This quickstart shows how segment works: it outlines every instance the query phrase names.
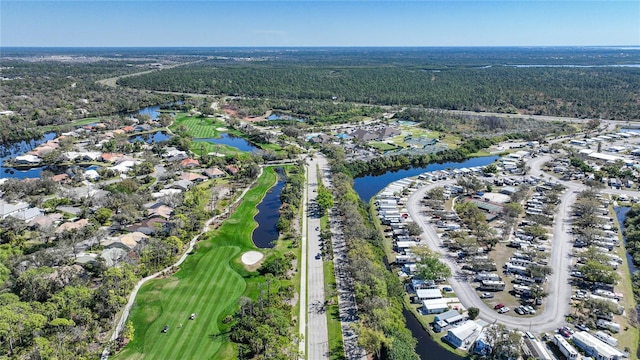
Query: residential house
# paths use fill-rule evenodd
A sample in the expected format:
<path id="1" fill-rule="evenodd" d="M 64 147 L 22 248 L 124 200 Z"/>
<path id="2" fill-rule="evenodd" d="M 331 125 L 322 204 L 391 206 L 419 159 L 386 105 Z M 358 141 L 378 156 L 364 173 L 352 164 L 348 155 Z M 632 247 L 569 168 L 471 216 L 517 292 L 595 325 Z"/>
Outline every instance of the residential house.
<path id="1" fill-rule="evenodd" d="M 417 289 L 416 292 L 416 298 L 417 298 L 422 301 L 422 300 L 439 299 L 443 298 L 442 294 L 438 288 L 433 288 L 431 289 Z"/>
<path id="2" fill-rule="evenodd" d="M 71 179 L 68 174 L 64 173 L 65 174 L 60 174 L 52 176 L 51 179 L 53 181 L 57 183 L 67 183 L 71 182 Z"/>
<path id="3" fill-rule="evenodd" d="M 36 216 L 29 221 L 29 225 L 33 228 L 38 228 L 42 229 L 47 228 L 58 222 L 62 220 L 63 216 L 59 213 L 52 213 L 52 214 Z"/>
<path id="4" fill-rule="evenodd" d="M 227 165 L 225 168 L 225 169 L 229 174 L 233 176 L 237 174 L 239 172 L 239 168 L 237 166 L 233 165 Z"/>
<path id="5" fill-rule="evenodd" d="M 482 327 L 477 323 L 473 321 L 467 321 L 459 325 L 448 330 L 447 335 L 444 336 L 443 339 L 452 345 L 457 348 L 468 349 L 476 340 L 481 333 Z"/>
<path id="6" fill-rule="evenodd" d="M 141 241 L 148 238 L 148 236 L 140 232 L 133 232 L 121 236 L 116 238 L 109 238 L 100 242 L 101 245 L 106 248 L 120 248 L 127 251 L 134 249 Z"/>
<path id="7" fill-rule="evenodd" d="M 200 165 L 198 160 L 194 159 L 186 158 L 188 159 L 185 159 L 180 162 L 180 166 L 184 168 L 190 168 L 197 167 Z"/>
<path id="8" fill-rule="evenodd" d="M 27 222 L 39 216 L 41 216 L 44 212 L 42 209 L 38 208 L 34 208 L 30 207 L 13 213 L 8 216 Z"/>
<path id="9" fill-rule="evenodd" d="M 208 179 L 207 178 L 207 177 L 196 173 L 188 172 L 184 172 L 180 175 L 179 179 L 184 180 L 192 182 L 201 182 Z"/>
<path id="10" fill-rule="evenodd" d="M 160 217 L 153 217 L 148 219 L 147 219 L 138 224 L 134 224 L 126 228 L 127 231 L 135 232 L 139 232 L 147 235 L 151 235 L 159 231 L 165 231 L 168 223 L 167 220 Z"/>
<path id="11" fill-rule="evenodd" d="M 58 227 L 55 231 L 56 235 L 66 231 L 79 230 L 89 225 L 89 220 L 87 219 L 81 219 L 74 222 L 68 222 L 64 223 Z"/>
<path id="12" fill-rule="evenodd" d="M 440 332 L 449 328 L 457 325 L 463 322 L 468 319 L 467 314 L 461 314 L 456 310 L 450 310 L 443 313 L 439 314 L 435 316 L 433 325 L 436 332 Z"/>
<path id="13" fill-rule="evenodd" d="M 437 298 L 439 299 L 422 300 L 422 312 L 425 314 L 437 314 L 442 313 L 449 310 L 448 305 L 448 300 L 444 298 Z"/>
<path id="14" fill-rule="evenodd" d="M 18 212 L 23 211 L 24 211 L 30 207 L 28 203 L 24 202 L 19 202 L 15 204 L 8 203 L 1 199 L 0 200 L 0 218 L 4 219 L 6 217 Z"/>
<path id="15" fill-rule="evenodd" d="M 173 210 L 174 209 L 170 207 L 161 203 L 157 203 L 148 208 L 148 217 L 161 217 L 165 219 L 169 219 Z"/>
<path id="16" fill-rule="evenodd" d="M 27 154 L 27 155 L 18 156 L 14 159 L 14 163 L 18 164 L 31 165 L 38 164 L 42 161 L 41 160 L 40 158 L 34 155 Z"/>
<path id="17" fill-rule="evenodd" d="M 100 255 L 105 261 L 105 265 L 108 267 L 112 267 L 117 265 L 126 259 L 128 251 L 121 248 L 114 247 L 108 248 L 102 251 Z"/>
<path id="18" fill-rule="evenodd" d="M 183 191 L 187 191 L 195 184 L 191 181 L 187 180 L 178 180 L 166 186 L 166 188 L 170 188 L 179 189 Z"/>
<path id="19" fill-rule="evenodd" d="M 210 178 L 221 178 L 226 176 L 226 173 L 216 167 L 212 168 L 210 168 L 203 170 L 203 174 L 209 177 Z"/>

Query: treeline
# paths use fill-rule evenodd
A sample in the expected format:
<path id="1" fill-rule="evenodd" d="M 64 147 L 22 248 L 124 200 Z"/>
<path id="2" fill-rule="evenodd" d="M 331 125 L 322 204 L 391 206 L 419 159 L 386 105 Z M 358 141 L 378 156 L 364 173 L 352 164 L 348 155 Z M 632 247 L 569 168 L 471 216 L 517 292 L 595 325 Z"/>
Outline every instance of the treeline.
<path id="1" fill-rule="evenodd" d="M 467 140 L 456 149 L 449 149 L 433 154 L 426 154 L 411 156 L 401 154 L 374 158 L 369 161 L 357 160 L 348 162 L 344 161 L 335 164 L 337 171 L 346 173 L 353 177 L 358 177 L 368 175 L 373 175 L 392 170 L 404 169 L 412 167 L 423 167 L 431 163 L 454 162 L 459 162 L 468 159 L 473 154 L 503 140 L 500 136 L 495 138 L 476 138 Z M 328 153 L 330 158 L 339 159 L 345 159 L 344 149 L 335 145 L 326 145 L 323 150 Z"/>
<path id="2" fill-rule="evenodd" d="M 335 200 L 341 217 L 345 239 L 348 250 L 348 268 L 354 281 L 354 289 L 360 322 L 356 328 L 359 345 L 378 359 L 405 360 L 420 359 L 415 351 L 416 341 L 407 328 L 402 312 L 402 297 L 404 293 L 403 286 L 397 277 L 386 269 L 384 262 L 384 245 L 379 233 L 366 221 L 366 209 L 352 188 L 352 179 L 341 170 L 341 165 L 332 159 L 334 194 Z"/>
<path id="3" fill-rule="evenodd" d="M 286 167 L 286 182 L 281 192 L 280 197 L 282 204 L 279 210 L 279 217 L 277 225 L 276 225 L 279 232 L 287 237 L 295 238 L 297 234 L 297 229 L 293 222 L 299 216 L 302 199 L 302 193 L 304 189 L 305 179 L 303 166 L 299 164 Z"/>
<path id="4" fill-rule="evenodd" d="M 600 118 L 626 120 L 640 118 L 640 107 L 635 100 L 640 94 L 640 73 L 633 68 L 609 68 L 603 67 L 581 68 L 526 67 L 522 68 L 498 66 L 490 67 L 457 67 L 432 69 L 419 60 L 412 64 L 396 64 L 364 65 L 357 57 L 348 65 L 334 65 L 329 58 L 314 66 L 276 61 L 235 64 L 227 64 L 211 61 L 118 80 L 121 85 L 142 89 L 262 98 L 332 100 L 382 105 L 422 105 L 429 108 L 514 113 L 538 114 L 586 118 Z"/>
<path id="5" fill-rule="evenodd" d="M 627 242 L 626 247 L 628 253 L 632 256 L 633 264 L 636 266 L 640 266 L 640 206 L 636 205 L 633 205 L 627 214 L 624 223 L 625 229 L 624 233 Z"/>

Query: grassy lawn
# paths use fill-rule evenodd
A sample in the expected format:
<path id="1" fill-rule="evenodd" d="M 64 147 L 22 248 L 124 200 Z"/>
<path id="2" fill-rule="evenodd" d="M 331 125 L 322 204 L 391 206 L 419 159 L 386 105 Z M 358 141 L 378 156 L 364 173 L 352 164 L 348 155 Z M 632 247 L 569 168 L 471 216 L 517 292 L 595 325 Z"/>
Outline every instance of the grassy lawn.
<path id="1" fill-rule="evenodd" d="M 633 291 L 631 277 L 629 270 L 625 247 L 621 246 L 615 250 L 617 255 L 623 260 L 618 272 L 620 276 L 620 280 L 617 286 L 625 296 L 618 302 L 625 307 L 625 315 L 615 317 L 615 321 L 621 324 L 621 332 L 614 336 L 619 340 L 618 349 L 625 349 L 627 346 L 630 350 L 630 354 L 637 354 L 640 338 L 640 330 L 632 325 L 629 319 L 630 310 L 636 308 L 636 304 L 633 295 Z M 611 207 L 609 216 L 615 219 L 615 213 Z M 619 242 L 624 245 L 622 234 L 619 232 Z M 616 227 L 618 225 L 616 220 Z"/>
<path id="2" fill-rule="evenodd" d="M 115 358 L 120 359 L 209 359 L 234 358 L 238 352 L 228 339 L 225 326 L 221 322 L 225 316 L 233 313 L 237 300 L 242 295 L 253 297 L 258 291 L 258 285 L 263 279 L 256 274 L 248 272 L 239 262 L 239 257 L 244 251 L 256 249 L 251 240 L 252 231 L 257 225 L 253 219 L 257 211 L 256 206 L 276 180 L 275 171 L 267 167 L 256 185 L 243 197 L 243 201 L 232 216 L 222 224 L 220 228 L 210 233 L 208 239 L 198 243 L 198 248 L 183 264 L 178 272 L 167 278 L 151 281 L 141 288 L 129 317 L 135 328 L 134 340 Z M 188 320 L 189 315 L 194 312 L 199 314 L 195 320 Z M 168 324 L 170 328 L 167 333 L 161 333 L 162 328 Z"/>
<path id="3" fill-rule="evenodd" d="M 382 142 L 377 141 L 373 142 L 370 142 L 368 145 L 379 150 L 379 151 L 383 151 L 394 150 L 398 148 L 398 146 L 392 145 L 385 142 Z"/>
<path id="4" fill-rule="evenodd" d="M 326 311 L 327 317 L 327 325 L 329 337 L 329 343 L 330 359 L 335 360 L 344 359 L 344 351 L 341 326 L 337 293 L 334 290 L 335 295 L 327 299 L 331 305 L 328 306 Z M 324 271 L 325 291 L 336 288 L 336 282 L 335 278 L 334 265 L 333 261 L 324 261 Z"/>

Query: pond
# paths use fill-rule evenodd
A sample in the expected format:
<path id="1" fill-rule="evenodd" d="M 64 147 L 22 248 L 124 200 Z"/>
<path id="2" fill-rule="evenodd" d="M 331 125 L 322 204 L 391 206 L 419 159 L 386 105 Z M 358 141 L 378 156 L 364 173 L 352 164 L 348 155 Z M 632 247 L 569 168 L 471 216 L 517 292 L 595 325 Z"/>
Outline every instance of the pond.
<path id="1" fill-rule="evenodd" d="M 294 118 L 293 116 L 285 114 L 279 113 L 274 112 L 265 119 L 270 121 L 277 120 L 295 120 L 299 122 L 303 122 L 306 120 L 303 118 Z"/>
<path id="2" fill-rule="evenodd" d="M 138 141 L 142 141 L 148 143 L 148 144 L 162 142 L 170 139 L 171 137 L 172 136 L 162 131 L 158 131 L 158 132 L 143 134 L 130 137 L 128 141 L 131 143 Z"/>
<path id="3" fill-rule="evenodd" d="M 279 196 L 285 184 L 285 177 L 282 169 L 277 167 L 276 174 L 278 178 L 276 183 L 273 187 L 269 189 L 261 203 L 257 205 L 258 212 L 253 219 L 258 223 L 258 227 L 252 232 L 252 240 L 255 246 L 259 248 L 272 248 L 275 241 L 279 238 L 279 233 L 276 226 L 279 219 L 279 210 L 282 203 Z"/>
<path id="4" fill-rule="evenodd" d="M 0 178 L 15 178 L 19 179 L 30 178 L 39 178 L 44 167 L 37 167 L 24 170 L 20 170 L 12 168 L 7 168 L 3 166 L 4 161 L 14 157 L 22 155 L 31 150 L 39 145 L 55 138 L 57 134 L 54 132 L 46 132 L 41 139 L 34 139 L 27 141 L 18 142 L 8 145 L 0 145 Z"/>
<path id="5" fill-rule="evenodd" d="M 246 152 L 253 152 L 260 149 L 242 137 L 238 137 L 228 133 L 222 133 L 219 138 L 200 138 L 194 139 L 194 142 L 208 142 L 210 143 L 226 145 L 237 148 L 238 150 Z"/>
<path id="6" fill-rule="evenodd" d="M 383 174 L 365 176 L 354 179 L 354 189 L 364 201 L 368 203 L 371 198 L 383 189 L 390 183 L 397 180 L 418 175 L 425 172 L 439 170 L 462 168 L 466 168 L 489 165 L 496 160 L 499 156 L 486 156 L 480 157 L 472 158 L 462 162 L 448 162 L 439 164 L 437 163 L 430 164 L 424 167 L 419 167 L 392 171 L 388 171 Z"/>

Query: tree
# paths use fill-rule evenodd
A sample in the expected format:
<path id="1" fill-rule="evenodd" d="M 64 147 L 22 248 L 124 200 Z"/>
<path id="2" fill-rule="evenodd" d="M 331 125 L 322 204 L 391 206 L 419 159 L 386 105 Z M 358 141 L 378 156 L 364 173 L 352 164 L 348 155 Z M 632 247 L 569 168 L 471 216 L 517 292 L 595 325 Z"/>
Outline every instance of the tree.
<path id="1" fill-rule="evenodd" d="M 383 332 L 378 330 L 373 329 L 361 325 L 357 327 L 358 339 L 358 345 L 364 349 L 367 353 L 374 354 L 376 358 L 380 359 L 381 352 L 383 345 L 389 341 L 385 336 Z"/>
<path id="2" fill-rule="evenodd" d="M 593 282 L 600 282 L 608 284 L 615 284 L 619 280 L 619 276 L 614 269 L 607 265 L 594 260 L 588 260 L 584 265 L 579 267 L 580 270 L 583 274 L 585 280 Z"/>
<path id="3" fill-rule="evenodd" d="M 409 222 L 406 224 L 406 228 L 410 236 L 417 236 L 423 233 L 423 229 L 416 223 L 414 222 Z"/>
<path id="4" fill-rule="evenodd" d="M 439 260 L 437 256 L 427 250 L 420 254 L 421 260 L 418 264 L 418 269 L 417 274 L 419 278 L 426 280 L 435 280 L 449 277 L 452 274 L 448 266 Z"/>
<path id="5" fill-rule="evenodd" d="M 505 360 L 516 359 L 520 357 L 520 340 L 521 336 L 520 332 L 514 331 L 510 331 L 502 324 L 492 324 L 487 328 L 485 338 L 491 347 L 490 359 L 501 360 Z"/>
<path id="6" fill-rule="evenodd" d="M 323 215 L 326 211 L 334 206 L 334 202 L 332 192 L 324 186 L 319 184 L 317 192 L 317 202 Z"/>
<path id="7" fill-rule="evenodd" d="M 471 307 L 467 309 L 468 313 L 469 319 L 474 320 L 479 315 L 480 311 L 477 307 Z"/>
<path id="8" fill-rule="evenodd" d="M 96 221 L 102 225 L 108 225 L 109 221 L 113 215 L 113 211 L 111 209 L 105 208 L 98 208 L 94 214 Z"/>

